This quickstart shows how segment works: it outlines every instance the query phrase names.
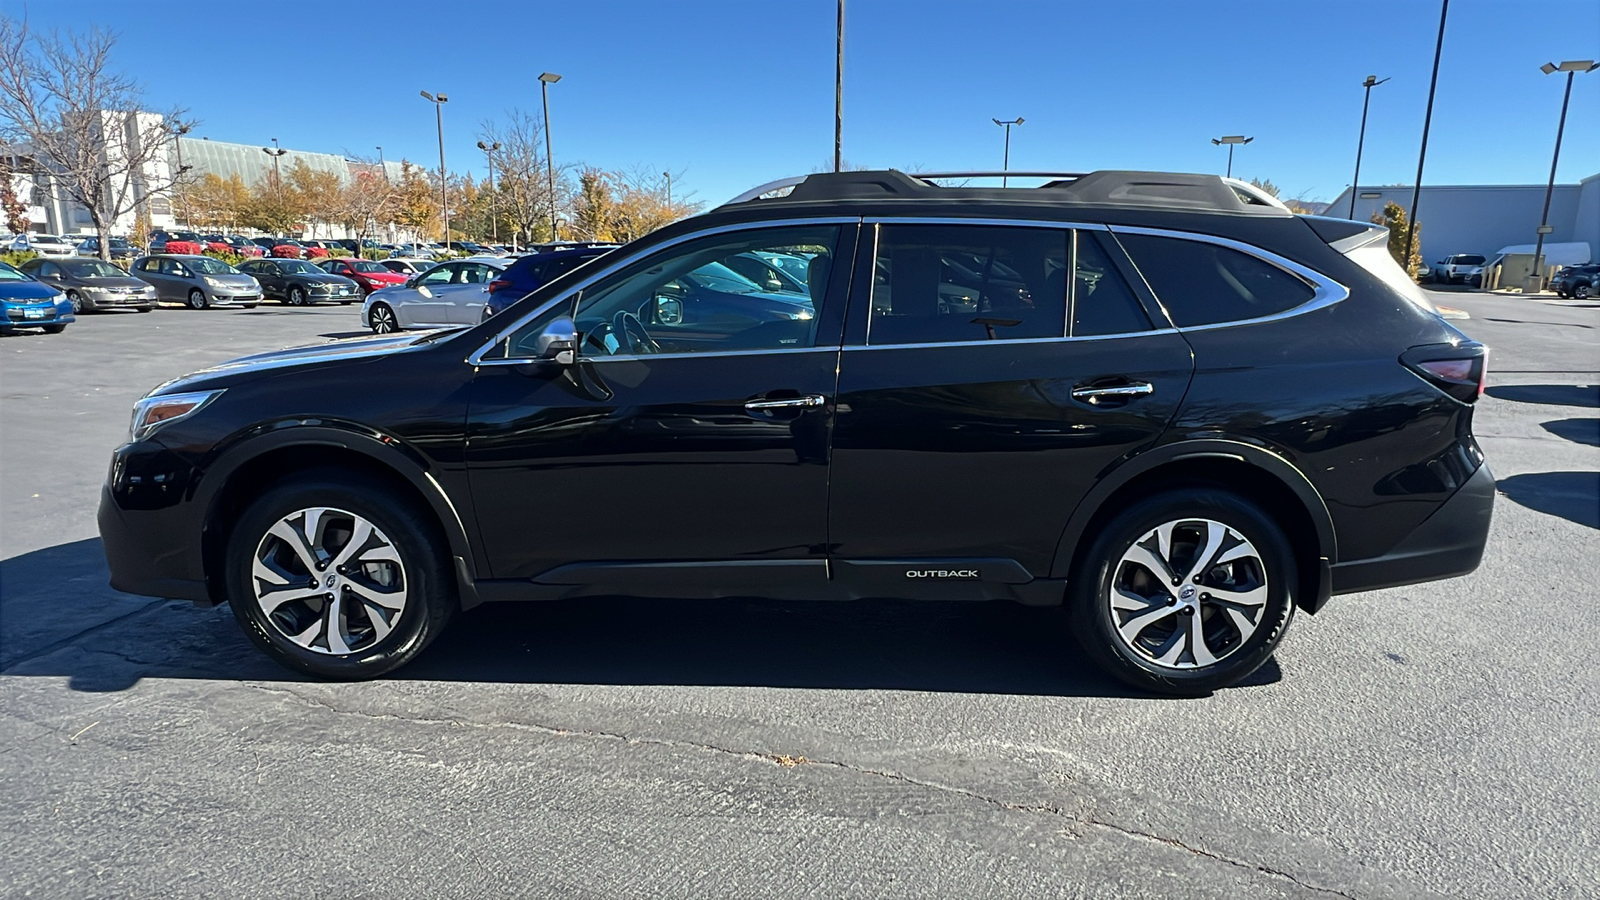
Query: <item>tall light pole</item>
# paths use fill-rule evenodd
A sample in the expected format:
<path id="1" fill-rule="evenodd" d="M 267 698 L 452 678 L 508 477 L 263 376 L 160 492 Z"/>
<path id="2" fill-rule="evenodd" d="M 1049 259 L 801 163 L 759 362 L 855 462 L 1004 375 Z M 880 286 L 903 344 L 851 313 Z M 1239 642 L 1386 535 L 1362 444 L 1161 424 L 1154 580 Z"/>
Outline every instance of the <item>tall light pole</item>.
<path id="1" fill-rule="evenodd" d="M 1225 177 L 1231 177 L 1231 168 L 1234 146 L 1248 144 L 1254 140 L 1253 136 L 1249 137 L 1237 135 L 1211 139 L 1213 145 L 1228 145 L 1228 155 L 1227 168 Z"/>
<path id="2" fill-rule="evenodd" d="M 435 95 L 423 90 L 421 96 L 434 104 L 436 108 L 436 120 L 437 124 L 440 160 L 441 190 L 441 207 L 444 230 L 444 245 L 448 254 L 450 233 L 447 194 L 447 173 L 445 163 L 444 144 L 442 134 L 442 105 L 448 101 L 447 95 L 441 92 Z"/>
<path id="3" fill-rule="evenodd" d="M 842 92 L 845 0 L 838 0 L 836 22 L 836 56 L 834 154 L 834 173 L 842 171 Z"/>
<path id="4" fill-rule="evenodd" d="M 1420 186 L 1422 178 L 1438 73 L 1447 18 L 1449 0 L 1442 0 L 1441 14 L 1420 149 L 1417 173 L 1414 184 L 1404 249 L 1401 259 L 1401 266 L 1409 271 L 1409 266 L 1418 220 L 1418 206 L 1420 202 Z"/>
<path id="5" fill-rule="evenodd" d="M 672 205 L 671 182 L 671 173 L 668 171 L 663 173 L 666 183 L 667 212 L 670 217 Z"/>
<path id="6" fill-rule="evenodd" d="M 1546 234 L 1551 231 L 1548 221 L 1548 215 L 1564 129 L 1574 75 L 1580 72 L 1590 72 L 1600 67 L 1600 63 L 1590 60 L 1574 60 L 1556 64 L 1547 62 L 1540 67 L 1545 74 L 1552 74 L 1559 71 L 1567 74 L 1566 84 L 1552 161 L 1551 170 L 1537 234 L 1536 249 L 1531 283 L 1542 291 L 1542 279 L 1540 272 L 1542 257 L 1542 247 Z"/>
<path id="7" fill-rule="evenodd" d="M 378 153 L 380 164 L 380 172 L 386 183 L 389 181 L 383 155 L 383 148 L 377 145 L 376 149 Z"/>
<path id="8" fill-rule="evenodd" d="M 559 240 L 559 235 L 556 211 L 556 200 L 554 184 L 552 147 L 548 98 L 548 89 L 549 85 L 559 82 L 563 76 L 554 73 L 546 72 L 540 75 L 546 145 L 547 170 L 550 211 L 550 221 L 552 232 L 552 240 Z"/>
<path id="9" fill-rule="evenodd" d="M 1352 183 L 1349 218 L 1354 219 L 1356 195 L 1359 189 L 1359 174 L 1364 144 L 1364 135 L 1370 101 L 1370 92 L 1372 88 L 1389 80 L 1387 77 L 1380 80 L 1374 75 L 1368 75 L 1362 84 L 1365 89 L 1365 96 L 1359 136 L 1355 172 Z"/>
<path id="10" fill-rule="evenodd" d="M 278 145 L 278 138 L 271 138 L 274 146 L 270 148 L 262 147 L 263 152 L 272 157 L 274 174 L 275 188 L 281 191 L 281 175 L 279 167 L 279 159 L 290 151 L 281 149 Z"/>
<path id="11" fill-rule="evenodd" d="M 177 158 L 177 174 L 173 180 L 175 185 L 187 169 L 182 161 L 181 138 L 192 130 L 192 125 L 179 123 L 173 127 L 174 142 Z M 182 216 L 186 229 L 188 225 L 186 204 L 181 203 L 182 198 L 180 194 L 180 206 L 185 215 Z"/>
<path id="12" fill-rule="evenodd" d="M 492 232 L 492 243 L 498 243 L 497 220 L 497 209 L 496 196 L 494 192 L 494 171 L 493 152 L 501 148 L 499 141 L 488 145 L 480 139 L 477 143 L 478 148 L 485 152 L 488 162 L 490 202 L 490 212 Z"/>
<path id="13" fill-rule="evenodd" d="M 1020 126 L 1025 121 L 1021 116 L 1013 120 L 1007 120 L 991 119 L 998 126 L 1003 126 L 1005 130 L 1002 187 L 1008 187 L 1008 177 L 1004 174 L 1009 168 L 1009 137 L 1011 128 L 1014 124 Z"/>

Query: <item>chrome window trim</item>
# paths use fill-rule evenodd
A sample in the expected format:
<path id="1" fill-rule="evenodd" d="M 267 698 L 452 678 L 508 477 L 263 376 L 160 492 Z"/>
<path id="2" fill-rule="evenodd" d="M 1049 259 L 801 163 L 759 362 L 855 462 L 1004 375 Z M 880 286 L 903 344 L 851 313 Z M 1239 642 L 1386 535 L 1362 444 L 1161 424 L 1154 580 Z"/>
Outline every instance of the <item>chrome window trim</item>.
<path id="1" fill-rule="evenodd" d="M 1310 268 L 1251 244 L 1207 234 L 1166 229 L 1117 225 L 1108 229 L 1113 236 L 1120 234 L 1136 234 L 1196 241 L 1226 247 L 1256 258 L 1296 276 L 1313 288 L 1313 296 L 1304 303 L 1271 315 L 1192 326 L 1175 326 L 1176 330 L 1182 333 L 1272 322 L 1327 308 L 1348 298 L 1350 293 L 1347 287 Z M 1171 316 L 1158 294 L 1144 278 L 1147 287 L 1171 322 Z M 1136 270 L 1139 265 L 1138 261 L 1128 254 Z"/>
<path id="2" fill-rule="evenodd" d="M 630 254 L 612 262 L 599 271 L 592 273 L 558 296 L 517 319 L 511 325 L 499 330 L 485 343 L 467 357 L 466 362 L 473 366 L 486 365 L 521 364 L 538 361 L 530 357 L 484 360 L 483 355 L 525 324 L 598 281 L 648 256 L 692 240 L 730 232 L 811 225 L 829 225 L 862 224 L 861 216 L 821 216 L 817 217 L 802 217 L 730 224 L 696 231 Z M 702 353 L 685 354 L 693 357 L 707 355 Z M 803 348 L 836 350 L 838 348 Z M 666 356 L 670 354 L 651 354 L 655 356 Z M 629 356 L 629 360 L 641 357 Z"/>
<path id="3" fill-rule="evenodd" d="M 978 347 L 1002 345 L 1065 343 L 1178 334 L 1178 329 L 1169 327 L 1143 331 L 1101 335 L 1083 335 L 1079 336 L 961 341 L 871 345 L 850 345 L 842 348 L 844 352 L 877 350 L 947 348 L 954 347 Z"/>

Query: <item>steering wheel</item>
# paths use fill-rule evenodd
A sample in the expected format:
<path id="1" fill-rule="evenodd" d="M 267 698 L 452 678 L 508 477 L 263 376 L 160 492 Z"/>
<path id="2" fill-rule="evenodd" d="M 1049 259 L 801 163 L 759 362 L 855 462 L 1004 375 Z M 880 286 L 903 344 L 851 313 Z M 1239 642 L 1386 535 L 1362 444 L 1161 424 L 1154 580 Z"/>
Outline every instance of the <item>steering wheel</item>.
<path id="1" fill-rule="evenodd" d="M 635 355 L 655 354 L 661 352 L 660 344 L 652 338 L 637 315 L 627 310 L 621 310 L 614 315 L 611 325 L 613 335 Z"/>

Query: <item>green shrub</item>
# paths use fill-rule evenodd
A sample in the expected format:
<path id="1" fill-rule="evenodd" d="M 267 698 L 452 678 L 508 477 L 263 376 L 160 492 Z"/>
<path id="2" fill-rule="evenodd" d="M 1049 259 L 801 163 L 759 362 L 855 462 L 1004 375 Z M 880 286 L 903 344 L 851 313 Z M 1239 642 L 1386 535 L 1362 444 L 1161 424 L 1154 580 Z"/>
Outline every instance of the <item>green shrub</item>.
<path id="1" fill-rule="evenodd" d="M 361 257 L 370 260 L 383 260 L 390 257 L 390 252 L 382 249 L 369 248 L 362 251 Z"/>
<path id="2" fill-rule="evenodd" d="M 220 251 L 208 249 L 203 255 L 217 259 L 236 267 L 248 258 L 238 253 Z"/>
<path id="3" fill-rule="evenodd" d="M 38 254 L 31 251 L 8 251 L 0 254 L 0 261 L 10 265 L 14 267 L 18 267 L 29 260 L 35 258 Z"/>

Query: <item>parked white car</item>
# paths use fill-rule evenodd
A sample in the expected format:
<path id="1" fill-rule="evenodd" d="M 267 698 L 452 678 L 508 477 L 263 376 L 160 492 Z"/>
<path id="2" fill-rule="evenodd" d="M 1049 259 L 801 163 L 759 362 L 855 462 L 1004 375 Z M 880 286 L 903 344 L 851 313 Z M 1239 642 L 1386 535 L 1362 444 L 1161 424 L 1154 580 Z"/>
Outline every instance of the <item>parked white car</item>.
<path id="1" fill-rule="evenodd" d="M 362 310 L 361 323 L 379 335 L 404 329 L 442 327 L 477 324 L 483 317 L 483 310 L 488 300 L 488 285 L 513 261 L 490 257 L 470 257 L 437 264 L 423 274 L 411 278 L 406 285 L 374 291 L 368 295 Z"/>
<path id="2" fill-rule="evenodd" d="M 73 255 L 75 244 L 55 235 L 27 233 L 22 233 L 13 237 L 7 249 L 16 252 L 33 252 L 42 256 L 64 257 Z"/>
<path id="3" fill-rule="evenodd" d="M 1454 254 L 1435 263 L 1431 274 L 1435 281 L 1446 284 L 1459 283 L 1471 283 L 1481 279 L 1486 258 L 1480 254 Z"/>

